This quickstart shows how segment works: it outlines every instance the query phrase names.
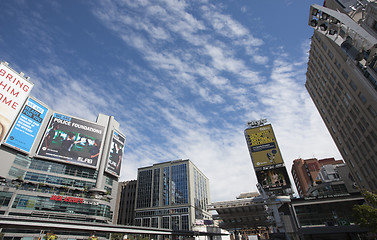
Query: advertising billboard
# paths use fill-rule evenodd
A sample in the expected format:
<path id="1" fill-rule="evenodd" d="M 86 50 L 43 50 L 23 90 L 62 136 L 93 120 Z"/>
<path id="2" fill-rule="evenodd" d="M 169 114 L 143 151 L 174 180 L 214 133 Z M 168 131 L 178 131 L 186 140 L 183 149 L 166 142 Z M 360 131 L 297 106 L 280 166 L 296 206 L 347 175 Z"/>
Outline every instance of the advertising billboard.
<path id="1" fill-rule="evenodd" d="M 111 174 L 118 176 L 120 175 L 120 170 L 123 156 L 124 152 L 125 142 L 125 137 L 116 131 L 115 130 L 113 131 L 112 140 L 108 156 L 106 171 Z"/>
<path id="2" fill-rule="evenodd" d="M 60 161 L 92 167 L 97 167 L 99 160 L 102 141 L 104 134 L 105 128 L 97 124 L 58 113 L 54 113 L 46 130 L 44 136 L 41 141 L 37 153 L 38 156 Z"/>
<path id="3" fill-rule="evenodd" d="M 272 168 L 269 169 L 256 171 L 256 174 L 258 182 L 262 185 L 263 189 L 267 191 L 284 189 L 292 187 L 291 186 L 291 185 L 287 171 L 285 166 L 282 167 Z"/>
<path id="4" fill-rule="evenodd" d="M 5 144 L 16 149 L 29 153 L 34 143 L 36 137 L 41 127 L 43 121 L 48 111 L 48 108 L 39 103 L 35 99 L 29 98 L 26 103 L 22 109 L 20 114 L 17 119 L 6 140 L 5 139 Z"/>
<path id="5" fill-rule="evenodd" d="M 5 63 L 1 62 L 0 65 L 0 144 L 9 130 L 9 129 L 12 124 L 19 113 L 27 97 L 28 97 L 33 86 L 33 84 L 28 81 L 19 74 L 12 69 L 8 67 Z"/>
<path id="6" fill-rule="evenodd" d="M 265 125 L 253 128 L 249 128 L 245 130 L 245 136 L 250 154 L 253 164 L 254 168 L 257 169 L 266 166 L 272 166 L 280 164 L 283 164 L 283 160 L 272 128 L 271 124 L 267 124 L 269 125 Z"/>

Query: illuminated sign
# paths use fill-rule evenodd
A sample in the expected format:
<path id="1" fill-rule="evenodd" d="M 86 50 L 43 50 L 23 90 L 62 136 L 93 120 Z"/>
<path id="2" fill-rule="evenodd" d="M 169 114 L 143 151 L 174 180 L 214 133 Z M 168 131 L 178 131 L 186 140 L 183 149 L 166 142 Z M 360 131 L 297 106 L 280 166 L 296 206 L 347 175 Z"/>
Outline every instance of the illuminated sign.
<path id="1" fill-rule="evenodd" d="M 121 134 L 114 130 L 113 133 L 112 141 L 110 145 L 110 147 L 106 169 L 107 172 L 114 175 L 119 176 L 120 174 L 120 170 L 124 152 L 125 141 L 125 137 L 121 135 Z"/>
<path id="2" fill-rule="evenodd" d="M 79 198 L 66 196 L 56 195 L 52 195 L 50 198 L 50 200 L 63 202 L 78 203 L 82 204 L 84 203 L 84 199 L 83 198 Z"/>
<path id="3" fill-rule="evenodd" d="M 92 167 L 96 167 L 99 162 L 101 146 L 105 128 L 97 124 L 61 114 L 55 113 L 52 118 L 38 149 L 37 155 L 51 159 L 61 161 Z"/>
<path id="4" fill-rule="evenodd" d="M 29 98 L 22 110 L 21 113 L 16 121 L 5 142 L 6 144 L 19 150 L 26 151 L 24 152 L 30 153 L 31 148 L 39 131 L 48 109 L 33 99 Z"/>
<path id="5" fill-rule="evenodd" d="M 287 171 L 285 166 L 282 167 L 272 168 L 264 170 L 260 170 L 256 171 L 256 174 L 258 181 L 262 186 L 264 190 L 268 191 L 281 189 L 290 188 L 291 186 Z"/>
<path id="6" fill-rule="evenodd" d="M 26 99 L 29 95 L 33 84 L 28 81 L 19 74 L 2 62 L 0 64 L 0 141 L 2 141 L 5 135 L 8 131 L 11 125 L 14 121 L 18 114 Z"/>
<path id="7" fill-rule="evenodd" d="M 254 128 L 249 128 L 245 130 L 245 136 L 254 168 L 257 169 L 266 166 L 273 166 L 278 165 L 284 163 L 279 149 L 277 143 L 271 124 L 266 125 Z"/>

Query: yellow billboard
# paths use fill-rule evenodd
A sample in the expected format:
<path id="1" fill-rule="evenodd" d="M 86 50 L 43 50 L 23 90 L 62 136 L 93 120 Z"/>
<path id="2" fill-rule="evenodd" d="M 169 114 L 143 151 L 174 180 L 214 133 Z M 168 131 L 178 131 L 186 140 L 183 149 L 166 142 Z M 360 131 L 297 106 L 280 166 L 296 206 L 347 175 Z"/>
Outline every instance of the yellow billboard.
<path id="1" fill-rule="evenodd" d="M 245 130 L 245 136 L 250 154 L 253 164 L 254 168 L 258 168 L 268 166 L 274 166 L 279 164 L 283 164 L 283 160 L 272 128 L 271 124 L 267 124 L 269 125 L 265 125 L 253 128 L 249 128 Z"/>

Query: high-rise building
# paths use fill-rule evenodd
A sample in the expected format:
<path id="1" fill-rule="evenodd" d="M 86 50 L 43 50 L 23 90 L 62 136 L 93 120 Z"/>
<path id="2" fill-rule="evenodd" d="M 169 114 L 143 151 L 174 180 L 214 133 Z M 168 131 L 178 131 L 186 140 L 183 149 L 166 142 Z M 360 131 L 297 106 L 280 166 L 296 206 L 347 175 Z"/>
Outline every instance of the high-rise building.
<path id="1" fill-rule="evenodd" d="M 309 25 L 314 28 L 314 32 L 311 43 L 307 73 L 307 80 L 305 85 L 311 97 L 341 154 L 355 180 L 360 188 L 373 191 L 377 190 L 377 138 L 377 23 L 377 3 L 373 1 L 326 0 L 324 6 L 312 5 L 310 9 L 309 20 Z"/>
<path id="2" fill-rule="evenodd" d="M 293 161 L 291 172 L 297 189 L 298 193 L 301 197 L 305 196 L 310 187 L 312 187 L 320 171 L 322 166 L 329 165 L 341 164 L 344 162 L 341 160 L 336 160 L 333 158 L 328 158 L 319 160 L 315 158 L 310 159 L 297 159 Z"/>
<path id="3" fill-rule="evenodd" d="M 209 183 L 208 178 L 188 159 L 186 160 L 178 160 L 155 164 L 151 166 L 138 169 L 136 204 L 135 209 L 135 225 L 149 227 L 170 228 L 174 230 L 191 230 L 197 220 L 208 220 L 212 219 L 207 207 L 210 202 Z"/>
<path id="4" fill-rule="evenodd" d="M 136 190 L 137 182 L 136 180 L 133 180 L 129 181 L 121 182 L 119 183 L 118 192 L 118 197 L 116 207 L 116 209 L 114 213 L 114 219 L 117 224 L 126 225 L 134 225 L 135 211 Z"/>

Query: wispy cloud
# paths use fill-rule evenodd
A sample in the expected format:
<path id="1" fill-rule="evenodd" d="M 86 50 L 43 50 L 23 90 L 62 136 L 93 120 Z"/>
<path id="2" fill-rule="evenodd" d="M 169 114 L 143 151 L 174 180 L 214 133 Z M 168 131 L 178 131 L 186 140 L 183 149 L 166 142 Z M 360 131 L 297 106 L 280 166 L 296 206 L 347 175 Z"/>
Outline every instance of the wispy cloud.
<path id="1" fill-rule="evenodd" d="M 138 0 L 104 0 L 89 4 L 91 15 L 85 15 L 85 20 L 95 23 L 74 28 L 78 22 L 62 3 L 52 7 L 62 22 L 70 22 L 70 27 L 66 29 L 57 23 L 50 25 L 43 10 L 46 6 L 42 4 L 29 15 L 21 14 L 32 6 L 26 1 L 17 8 L 22 10 L 19 15 L 15 8 L 6 14 L 16 14 L 15 18 L 19 23 L 19 32 L 25 39 L 23 49 L 29 49 L 29 69 L 24 69 L 35 84 L 32 94 L 57 111 L 93 121 L 99 112 L 115 116 L 127 138 L 126 151 L 120 180 L 136 179 L 137 168 L 164 161 L 189 158 L 210 178 L 212 201 L 233 199 L 242 192 L 255 191 L 256 180 L 243 133 L 247 121 L 266 117 L 273 125 L 284 158 L 289 169 L 294 158 L 301 157 L 328 157 L 329 152 L 338 154 L 319 116 L 304 87 L 307 57 L 308 41 L 303 42 L 301 56 L 294 56 L 282 46 L 272 46 L 269 37 L 274 33 L 261 31 L 254 32 L 250 26 L 229 12 L 225 3 L 213 4 L 209 1 L 189 1 L 167 0 L 156 1 Z M 244 6 L 240 12 L 246 14 L 250 6 Z M 11 50 L 6 49 L 5 56 L 12 56 Z M 0 41 L 4 42 L 6 38 L 2 36 Z"/>

